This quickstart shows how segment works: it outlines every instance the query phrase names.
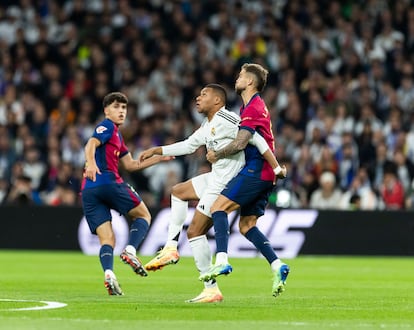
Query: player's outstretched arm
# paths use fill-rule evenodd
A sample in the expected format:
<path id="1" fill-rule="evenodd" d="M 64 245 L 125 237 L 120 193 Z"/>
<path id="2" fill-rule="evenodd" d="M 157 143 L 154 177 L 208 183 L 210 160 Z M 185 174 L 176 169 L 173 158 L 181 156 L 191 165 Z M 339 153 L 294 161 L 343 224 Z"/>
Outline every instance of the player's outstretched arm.
<path id="1" fill-rule="evenodd" d="M 159 147 L 153 147 L 143 151 L 138 155 L 138 162 L 142 162 L 147 159 L 150 158 L 155 155 L 162 155 L 162 147 L 158 146 Z"/>
<path id="2" fill-rule="evenodd" d="M 154 155 L 141 161 L 133 159 L 130 153 L 128 153 L 120 159 L 120 162 L 123 167 L 128 171 L 132 172 L 133 171 L 142 170 L 146 168 L 154 165 L 161 162 L 168 161 L 169 161 L 175 158 L 174 156 L 168 156 Z"/>

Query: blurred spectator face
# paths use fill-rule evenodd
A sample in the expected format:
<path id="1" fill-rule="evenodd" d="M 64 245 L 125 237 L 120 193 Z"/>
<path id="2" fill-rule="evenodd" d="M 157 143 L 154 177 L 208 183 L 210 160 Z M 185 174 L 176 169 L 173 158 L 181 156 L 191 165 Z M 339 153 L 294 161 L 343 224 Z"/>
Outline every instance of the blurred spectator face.
<path id="1" fill-rule="evenodd" d="M 346 159 L 352 159 L 353 155 L 353 149 L 351 144 L 350 143 L 346 143 L 348 144 L 343 145 L 343 157 Z"/>
<path id="2" fill-rule="evenodd" d="M 395 174 L 391 172 L 385 172 L 383 178 L 383 182 L 385 189 L 390 190 L 392 190 L 397 180 L 397 178 Z"/>
<path id="3" fill-rule="evenodd" d="M 322 190 L 328 192 L 333 191 L 335 187 L 336 181 L 334 174 L 330 172 L 324 172 L 321 176 L 319 181 Z"/>
<path id="4" fill-rule="evenodd" d="M 0 134 L 0 153 L 7 152 L 9 150 L 10 146 L 10 140 L 8 135 L 6 134 Z"/>
<path id="5" fill-rule="evenodd" d="M 34 163 L 38 161 L 40 157 L 39 152 L 38 150 L 34 148 L 29 148 L 25 153 L 25 161 L 27 161 L 29 163 Z"/>
<path id="6" fill-rule="evenodd" d="M 397 165 L 400 166 L 404 165 L 406 161 L 406 158 L 404 154 L 399 150 L 396 150 L 394 156 L 394 160 Z"/>
<path id="7" fill-rule="evenodd" d="M 50 151 L 48 157 L 48 165 L 53 168 L 59 168 L 61 163 L 61 159 L 59 153 L 60 152 L 54 151 Z"/>

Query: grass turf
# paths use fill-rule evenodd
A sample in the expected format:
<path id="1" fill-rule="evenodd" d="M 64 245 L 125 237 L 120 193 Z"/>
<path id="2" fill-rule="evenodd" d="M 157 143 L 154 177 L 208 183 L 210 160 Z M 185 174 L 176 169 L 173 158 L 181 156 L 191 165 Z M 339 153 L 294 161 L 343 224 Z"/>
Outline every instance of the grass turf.
<path id="1" fill-rule="evenodd" d="M 115 272 L 124 291 L 125 296 L 109 296 L 103 286 L 103 274 L 97 257 L 84 255 L 78 252 L 19 251 L 0 250 L 0 259 L 2 264 L 0 306 L 0 329 L 100 329 L 214 329 L 218 328 L 235 329 L 273 329 L 282 327 L 288 329 L 414 329 L 414 293 L 413 286 L 414 264 L 412 258 L 349 257 L 300 257 L 287 261 L 291 268 L 285 292 L 278 299 L 271 296 L 272 275 L 265 259 L 231 259 L 234 271 L 230 276 L 219 278 L 220 288 L 225 297 L 224 302 L 215 304 L 191 304 L 183 302 L 197 295 L 202 289 L 192 258 L 182 258 L 177 265 L 166 267 L 163 271 L 151 272 L 147 278 L 136 276 L 128 266 L 115 258 Z M 44 306 L 40 301 L 52 301 L 68 304 L 64 308 L 23 311 L 10 309 Z M 143 262 L 149 261 L 150 257 L 143 257 Z M 17 300 L 29 300 L 24 303 Z"/>

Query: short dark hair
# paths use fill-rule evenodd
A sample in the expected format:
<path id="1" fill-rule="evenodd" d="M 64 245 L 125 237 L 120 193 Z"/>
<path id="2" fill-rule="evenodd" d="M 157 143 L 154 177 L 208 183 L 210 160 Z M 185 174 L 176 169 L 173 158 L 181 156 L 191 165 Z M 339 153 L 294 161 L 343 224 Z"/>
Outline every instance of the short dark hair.
<path id="1" fill-rule="evenodd" d="M 218 84 L 210 83 L 205 86 L 205 88 L 209 88 L 213 89 L 216 94 L 220 97 L 224 105 L 225 104 L 227 103 L 227 94 L 225 88 Z"/>
<path id="2" fill-rule="evenodd" d="M 126 104 L 128 103 L 128 99 L 126 95 L 120 92 L 111 92 L 104 97 L 103 102 L 103 106 L 104 108 L 116 101 L 120 103 L 124 103 Z"/>
<path id="3" fill-rule="evenodd" d="M 251 63 L 244 63 L 241 69 L 254 75 L 256 79 L 256 87 L 259 92 L 262 92 L 267 82 L 268 70 L 267 70 L 260 65 L 259 64 Z"/>

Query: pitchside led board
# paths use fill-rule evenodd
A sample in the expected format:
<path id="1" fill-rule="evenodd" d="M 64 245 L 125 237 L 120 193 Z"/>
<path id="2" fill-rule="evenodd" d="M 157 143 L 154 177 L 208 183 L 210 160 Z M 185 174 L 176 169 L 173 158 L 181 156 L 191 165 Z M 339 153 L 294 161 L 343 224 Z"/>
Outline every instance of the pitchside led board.
<path id="1" fill-rule="evenodd" d="M 318 216 L 318 212 L 314 210 L 283 210 L 278 212 L 272 209 L 267 209 L 265 213 L 259 220 L 257 224 L 259 228 L 269 239 L 280 258 L 293 258 L 297 256 L 305 241 L 305 233 L 297 228 L 307 228 L 312 227 Z M 168 227 L 168 222 L 171 216 L 171 210 L 167 208 L 160 211 L 152 223 L 151 228 L 145 240 L 139 250 L 139 254 L 151 256 L 155 254 L 165 243 L 167 237 Z M 252 243 L 239 233 L 238 222 L 239 218 L 237 212 L 229 214 L 230 234 L 228 252 L 232 257 L 261 257 L 261 255 L 252 244 Z M 185 256 L 193 256 L 184 230 L 179 239 L 179 247 L 180 255 Z M 210 246 L 213 252 L 215 251 L 214 229 L 212 228 L 207 235 Z M 189 209 L 188 215 L 183 229 L 186 229 L 192 218 L 195 209 Z"/>
<path id="2" fill-rule="evenodd" d="M 282 258 L 293 258 L 297 256 L 305 241 L 305 233 L 297 228 L 307 228 L 312 227 L 319 213 L 314 210 L 283 210 L 277 214 L 275 210 L 267 209 L 265 214 L 258 222 L 258 226 L 262 232 L 266 234 L 278 254 Z M 139 249 L 139 254 L 145 256 L 153 256 L 165 244 L 167 237 L 169 219 L 171 218 L 171 209 L 167 208 L 160 211 L 153 220 L 146 238 Z M 239 233 L 238 226 L 238 216 L 236 212 L 229 214 L 229 219 L 231 235 L 229 241 L 229 253 L 234 257 L 255 257 L 260 256 L 254 246 L 243 236 Z M 91 234 L 84 217 L 80 223 L 78 232 L 79 244 L 84 253 L 90 255 L 97 255 L 100 248 L 99 242 L 97 236 Z M 112 220 L 116 238 L 115 254 L 120 254 L 122 250 L 127 244 L 129 230 L 127 220 L 117 212 L 112 211 Z M 188 215 L 184 225 L 183 233 L 180 236 L 179 245 L 180 255 L 185 256 L 193 256 L 186 235 L 186 230 L 193 216 L 194 208 L 189 208 Z M 212 251 L 215 251 L 214 231 L 211 228 L 207 236 Z"/>

